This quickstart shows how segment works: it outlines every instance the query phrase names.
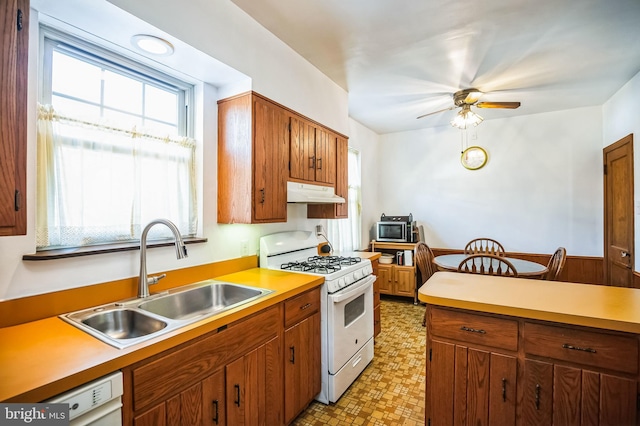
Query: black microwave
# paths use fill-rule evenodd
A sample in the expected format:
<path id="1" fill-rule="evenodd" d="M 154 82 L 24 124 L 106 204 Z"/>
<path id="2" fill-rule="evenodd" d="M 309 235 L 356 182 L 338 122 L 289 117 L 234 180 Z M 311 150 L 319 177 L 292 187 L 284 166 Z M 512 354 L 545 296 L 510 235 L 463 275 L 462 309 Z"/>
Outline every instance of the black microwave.
<path id="1" fill-rule="evenodd" d="M 380 221 L 378 221 L 376 227 L 376 240 L 384 242 L 415 242 L 414 228 L 415 222 Z"/>

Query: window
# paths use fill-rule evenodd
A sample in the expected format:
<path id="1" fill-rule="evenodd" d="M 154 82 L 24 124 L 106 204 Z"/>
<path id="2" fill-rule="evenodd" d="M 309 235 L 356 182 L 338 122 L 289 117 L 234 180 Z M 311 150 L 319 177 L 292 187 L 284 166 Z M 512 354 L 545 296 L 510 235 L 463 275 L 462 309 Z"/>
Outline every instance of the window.
<path id="1" fill-rule="evenodd" d="M 36 241 L 38 249 L 69 247 L 138 240 L 145 225 L 157 217 L 167 218 L 176 224 L 184 236 L 195 236 L 197 229 L 197 211 L 195 165 L 195 141 L 190 137 L 192 86 L 98 47 L 44 27 L 43 60 L 40 103 L 38 113 Z M 170 232 L 164 227 L 153 227 L 149 238 L 171 237 Z"/>
<path id="2" fill-rule="evenodd" d="M 360 156 L 359 152 L 349 146 L 348 155 L 348 219 L 329 220 L 327 232 L 329 241 L 331 241 L 334 250 L 342 252 L 357 250 L 361 248 L 361 187 Z"/>

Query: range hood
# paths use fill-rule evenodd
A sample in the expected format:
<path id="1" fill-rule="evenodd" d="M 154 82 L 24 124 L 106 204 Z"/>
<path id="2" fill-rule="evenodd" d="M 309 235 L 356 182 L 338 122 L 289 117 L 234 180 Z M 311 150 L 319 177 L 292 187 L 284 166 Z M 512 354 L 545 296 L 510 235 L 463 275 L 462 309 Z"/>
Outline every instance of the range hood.
<path id="1" fill-rule="evenodd" d="M 325 204 L 345 203 L 345 199 L 335 194 L 333 187 L 322 186 L 310 184 L 305 184 L 294 182 L 287 182 L 287 202 L 290 203 Z"/>

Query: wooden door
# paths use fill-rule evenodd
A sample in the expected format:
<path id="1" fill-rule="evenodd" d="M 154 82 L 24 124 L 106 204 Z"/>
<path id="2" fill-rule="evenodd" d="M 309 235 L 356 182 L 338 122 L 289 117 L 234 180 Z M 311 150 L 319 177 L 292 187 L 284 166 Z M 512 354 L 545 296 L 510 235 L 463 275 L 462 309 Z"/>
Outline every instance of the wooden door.
<path id="1" fill-rule="evenodd" d="M 552 424 L 553 404 L 553 364 L 526 359 L 524 362 L 524 381 L 522 402 L 523 424 L 535 426 L 536 425 L 547 426 Z"/>
<path id="2" fill-rule="evenodd" d="M 415 268 L 410 266 L 395 266 L 394 277 L 394 283 L 395 285 L 394 294 L 398 295 L 414 297 L 416 285 L 415 274 Z"/>
<path id="3" fill-rule="evenodd" d="M 623 287 L 633 287 L 634 247 L 634 220 L 633 197 L 634 193 L 633 160 L 633 135 L 629 135 L 603 150 L 604 168 L 604 244 L 604 269 L 605 273 L 604 282 L 608 285 Z"/>
<path id="4" fill-rule="evenodd" d="M 490 362 L 490 383 L 489 416 L 488 425 L 515 425 L 516 421 L 516 398 L 517 376 L 517 361 L 515 357 L 501 354 L 491 353 Z"/>
<path id="5" fill-rule="evenodd" d="M 200 426 L 202 423 L 202 385 L 199 383 L 190 387 L 162 403 L 157 405 L 146 412 L 134 418 L 134 426 L 155 426 L 170 425 L 193 426 Z"/>
<path id="6" fill-rule="evenodd" d="M 287 182 L 289 158 L 289 123 L 285 111 L 281 108 L 257 97 L 255 102 L 254 143 L 253 147 L 254 151 L 254 219 L 258 222 L 287 222 Z"/>
<path id="7" fill-rule="evenodd" d="M 278 425 L 283 423 L 283 386 L 282 361 L 280 348 L 281 342 L 280 337 L 276 337 L 226 366 L 226 416 L 228 425 Z"/>
<path id="8" fill-rule="evenodd" d="M 393 294 L 393 280 L 392 282 L 393 274 L 393 265 L 380 264 L 378 268 L 378 277 L 377 281 L 379 284 L 379 289 L 382 294 Z"/>
<path id="9" fill-rule="evenodd" d="M 220 370 L 202 381 L 202 390 L 203 424 L 208 425 L 214 425 L 223 426 L 227 424 L 226 422 L 225 373 L 224 368 Z"/>
<path id="10" fill-rule="evenodd" d="M 345 203 L 341 204 L 336 204 L 335 213 L 336 211 L 335 218 L 348 218 L 348 188 L 349 184 L 348 179 L 348 143 L 347 139 L 338 136 L 336 143 L 336 178 L 335 191 L 337 195 L 345 199 Z"/>
<path id="11" fill-rule="evenodd" d="M 315 164 L 316 160 L 315 147 L 315 136 L 316 128 L 311 123 L 296 117 L 290 117 L 291 128 L 289 157 L 290 165 L 289 173 L 291 178 L 315 182 Z"/>
<path id="12" fill-rule="evenodd" d="M 316 313 L 285 331 L 285 366 L 284 370 L 285 384 L 284 410 L 285 414 L 285 423 L 288 424 L 300 414 L 321 390 L 321 363 L 320 320 L 320 314 Z"/>
<path id="13" fill-rule="evenodd" d="M 26 167 L 27 93 L 29 4 L 29 0 L 5 0 L 0 5 L 0 169 L 0 235 L 26 235 Z"/>
<path id="14" fill-rule="evenodd" d="M 454 356 L 456 348 L 454 344 L 433 340 L 429 349 L 428 358 L 426 364 L 426 377 L 427 381 L 426 392 L 425 423 L 432 426 L 447 425 L 452 425 L 454 421 L 454 388 L 455 378 L 454 373 L 457 367 L 455 363 L 456 356 Z"/>
<path id="15" fill-rule="evenodd" d="M 316 151 L 315 174 L 315 182 L 333 185 L 335 184 L 336 174 L 336 136 L 326 130 L 317 127 L 316 132 Z"/>

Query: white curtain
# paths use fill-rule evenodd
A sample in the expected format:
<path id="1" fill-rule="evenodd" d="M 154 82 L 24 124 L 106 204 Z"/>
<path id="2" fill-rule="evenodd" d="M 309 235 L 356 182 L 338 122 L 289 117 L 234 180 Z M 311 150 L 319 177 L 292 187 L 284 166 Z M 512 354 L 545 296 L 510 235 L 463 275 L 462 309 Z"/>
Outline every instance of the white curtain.
<path id="1" fill-rule="evenodd" d="M 332 245 L 334 250 L 343 253 L 362 249 L 361 244 L 361 183 L 360 160 L 359 152 L 349 147 L 348 156 L 348 218 L 344 219 L 329 220 L 327 230 L 328 238 Z"/>
<path id="2" fill-rule="evenodd" d="M 93 123 L 59 115 L 49 106 L 39 105 L 37 129 L 37 183 L 36 236 L 38 248 L 55 247 L 71 247 L 139 239 L 143 227 L 152 220 L 159 217 L 166 218 L 174 222 L 183 235 L 195 235 L 197 228 L 196 190 L 195 181 L 195 141 L 189 138 L 163 137 L 132 129 L 122 129 L 102 123 Z M 162 238 L 172 236 L 164 227 L 154 227 L 149 238 Z"/>

